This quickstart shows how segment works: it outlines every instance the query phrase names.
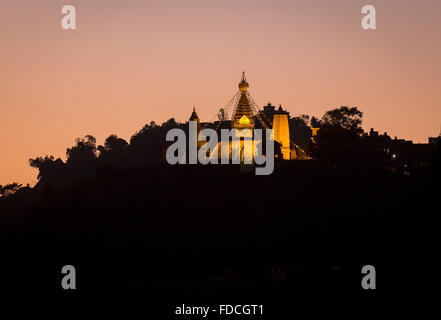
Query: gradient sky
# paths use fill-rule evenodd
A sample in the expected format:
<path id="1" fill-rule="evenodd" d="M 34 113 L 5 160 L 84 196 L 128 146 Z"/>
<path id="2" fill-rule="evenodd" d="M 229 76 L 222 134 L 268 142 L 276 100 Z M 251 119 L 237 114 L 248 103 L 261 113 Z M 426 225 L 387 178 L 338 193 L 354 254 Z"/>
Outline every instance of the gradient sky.
<path id="1" fill-rule="evenodd" d="M 115 134 L 127 139 L 151 120 L 162 122 L 174 116 L 179 121 L 187 120 L 194 104 L 202 121 L 208 121 L 235 94 L 242 70 L 246 70 L 251 93 L 261 107 L 269 101 L 286 106 L 292 115 L 307 114 L 321 117 L 326 110 L 343 105 L 359 107 L 364 113 L 364 129 L 373 128 L 391 135 L 426 143 L 428 136 L 439 135 L 441 122 L 441 0 L 264 0 L 217 1 L 169 0 L 0 0 L 0 185 L 14 181 L 35 184 L 37 171 L 28 166 L 28 158 L 49 154 L 64 159 L 66 148 L 73 145 L 75 138 L 92 134 L 101 145 L 108 135 Z M 377 31 L 361 30 L 361 7 L 366 4 L 375 5 L 377 10 Z M 61 28 L 61 9 L 67 3 L 77 8 L 77 31 L 67 31 Z"/>

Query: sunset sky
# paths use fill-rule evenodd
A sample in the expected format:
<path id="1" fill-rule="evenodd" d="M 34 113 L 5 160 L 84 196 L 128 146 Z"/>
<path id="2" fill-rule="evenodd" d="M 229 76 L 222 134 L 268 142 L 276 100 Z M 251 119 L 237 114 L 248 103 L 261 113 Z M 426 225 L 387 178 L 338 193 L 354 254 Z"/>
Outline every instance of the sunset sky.
<path id="1" fill-rule="evenodd" d="M 160 123 L 172 117 L 186 122 L 194 105 L 202 121 L 209 121 L 236 92 L 242 69 L 246 71 L 251 93 L 261 107 L 269 101 L 286 106 L 291 115 L 306 114 L 321 117 L 325 111 L 342 105 L 357 106 L 364 112 L 364 129 L 374 128 L 389 135 L 427 143 L 427 137 L 439 135 L 441 122 L 441 0 L 264 0 L 219 1 L 169 0 L 0 0 L 0 185 L 15 181 L 25 184 L 36 182 L 37 171 L 28 165 L 28 158 L 49 154 L 64 159 L 66 148 L 73 145 L 75 138 L 92 134 L 101 145 L 109 134 L 115 134 L 126 139 L 152 120 Z M 375 5 L 377 12 L 377 30 L 366 31 L 361 28 L 361 7 L 366 4 Z M 61 7 L 66 4 L 75 5 L 77 12 L 77 31 L 61 29 Z"/>

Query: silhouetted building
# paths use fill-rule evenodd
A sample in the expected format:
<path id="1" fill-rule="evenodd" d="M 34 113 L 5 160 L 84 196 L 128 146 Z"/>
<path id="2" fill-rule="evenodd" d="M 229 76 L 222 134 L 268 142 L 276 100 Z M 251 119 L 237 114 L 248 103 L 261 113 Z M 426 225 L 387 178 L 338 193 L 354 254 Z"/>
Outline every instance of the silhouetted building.
<path id="1" fill-rule="evenodd" d="M 400 139 L 396 137 L 392 138 L 388 136 L 386 132 L 381 135 L 371 127 L 368 137 L 367 138 L 370 144 L 376 148 L 379 151 L 384 153 L 387 160 L 386 167 L 392 171 L 401 172 L 406 175 L 410 175 L 414 172 L 430 165 L 435 149 L 435 144 L 430 143 L 426 144 L 422 143 L 418 143 L 414 144 L 411 140 Z"/>
<path id="2" fill-rule="evenodd" d="M 441 136 L 437 136 L 439 137 L 429 137 L 428 139 L 428 143 L 430 144 L 434 144 L 434 145 L 438 144 L 441 140 Z"/>

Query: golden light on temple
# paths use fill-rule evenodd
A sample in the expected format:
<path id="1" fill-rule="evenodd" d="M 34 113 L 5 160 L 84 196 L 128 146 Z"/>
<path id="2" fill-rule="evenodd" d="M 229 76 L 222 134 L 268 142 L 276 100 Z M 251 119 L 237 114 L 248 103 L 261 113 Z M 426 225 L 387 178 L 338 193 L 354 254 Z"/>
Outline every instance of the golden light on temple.
<path id="1" fill-rule="evenodd" d="M 243 72 L 241 80 L 238 85 L 240 98 L 238 100 L 233 113 L 233 127 L 237 129 L 254 129 L 254 116 L 251 104 L 249 97 L 249 93 L 247 92 L 249 85 L 246 79 L 245 72 Z"/>
<path id="2" fill-rule="evenodd" d="M 275 114 L 273 117 L 274 140 L 280 143 L 281 147 L 282 156 L 284 160 L 290 160 L 291 156 L 290 155 L 290 140 L 289 129 L 288 114 Z"/>
<path id="3" fill-rule="evenodd" d="M 314 143 L 316 143 L 316 139 L 317 133 L 318 132 L 320 128 L 311 127 L 311 141 Z"/>
<path id="4" fill-rule="evenodd" d="M 240 162 L 244 163 L 246 159 L 251 159 L 252 162 L 257 151 L 254 144 L 254 129 L 257 120 L 265 130 L 272 129 L 272 138 L 277 144 L 281 152 L 274 156 L 284 160 L 309 159 L 304 150 L 290 140 L 289 113 L 280 106 L 276 112 L 273 107 L 268 116 L 260 109 L 248 91 L 249 85 L 244 72 L 238 86 L 239 90 L 223 109 L 224 115 L 228 114 L 230 108 L 233 108 L 232 114 L 230 122 L 231 128 L 236 130 L 235 136 L 240 138 L 233 143 L 231 140 L 226 143 L 218 142 L 215 148 L 210 149 L 209 153 L 216 155 L 220 159 L 223 154 L 228 154 L 231 160 L 233 154 L 239 154 Z M 202 132 L 200 131 L 210 124 L 206 122 L 202 128 L 197 112 L 194 107 L 189 121 L 197 121 L 197 133 Z M 205 145 L 207 141 L 198 140 L 197 145 L 198 149 Z M 221 123 L 229 120 L 221 120 L 214 126 L 216 132 L 220 127 Z M 245 143 L 245 139 L 252 142 L 250 147 Z M 265 118 L 266 122 L 262 119 Z"/>
<path id="5" fill-rule="evenodd" d="M 250 124 L 250 120 L 244 115 L 239 119 L 239 124 Z"/>

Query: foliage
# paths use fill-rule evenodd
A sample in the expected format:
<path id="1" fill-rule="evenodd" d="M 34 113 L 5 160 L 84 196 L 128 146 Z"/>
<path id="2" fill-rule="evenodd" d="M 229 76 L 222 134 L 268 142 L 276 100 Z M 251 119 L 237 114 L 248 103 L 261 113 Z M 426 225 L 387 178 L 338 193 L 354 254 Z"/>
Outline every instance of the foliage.
<path id="1" fill-rule="evenodd" d="M 10 195 L 15 193 L 23 186 L 21 185 L 16 182 L 8 184 L 7 184 L 4 186 L 0 185 L 0 197 L 2 197 Z"/>

